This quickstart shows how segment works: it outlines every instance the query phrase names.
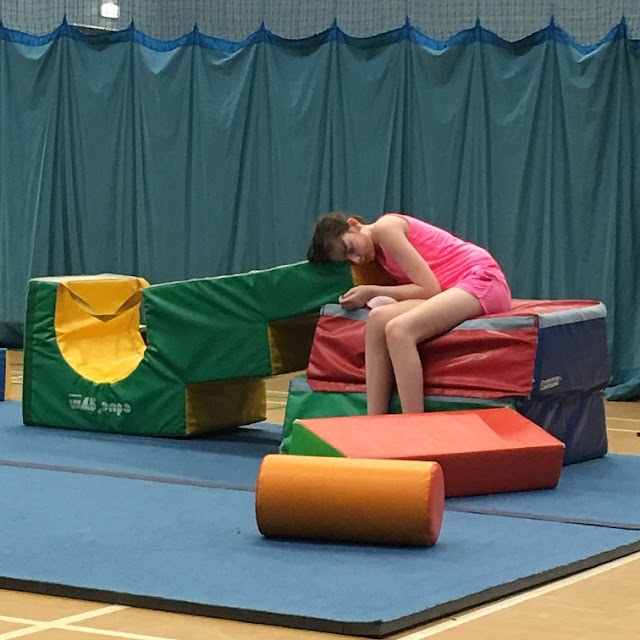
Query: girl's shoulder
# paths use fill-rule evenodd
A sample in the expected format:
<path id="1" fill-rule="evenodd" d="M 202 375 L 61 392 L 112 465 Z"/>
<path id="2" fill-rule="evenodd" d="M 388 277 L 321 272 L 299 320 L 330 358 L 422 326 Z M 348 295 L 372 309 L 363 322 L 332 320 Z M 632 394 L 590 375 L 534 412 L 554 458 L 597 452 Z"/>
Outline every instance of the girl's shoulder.
<path id="1" fill-rule="evenodd" d="M 409 216 L 397 213 L 386 213 L 377 219 L 373 226 L 378 229 L 391 228 L 400 228 L 407 230 L 410 226 Z"/>

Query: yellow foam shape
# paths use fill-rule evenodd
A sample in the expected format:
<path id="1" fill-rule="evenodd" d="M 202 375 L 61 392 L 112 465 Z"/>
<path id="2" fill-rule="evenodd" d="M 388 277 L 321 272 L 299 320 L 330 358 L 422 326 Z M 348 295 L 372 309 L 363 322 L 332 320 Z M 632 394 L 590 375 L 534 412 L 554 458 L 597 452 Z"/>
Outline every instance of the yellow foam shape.
<path id="1" fill-rule="evenodd" d="M 320 313 L 311 313 L 269 322 L 267 326 L 269 347 L 272 366 L 272 374 L 277 375 L 288 372 L 306 369 L 308 362 L 316 326 Z"/>
<path id="2" fill-rule="evenodd" d="M 391 275 L 377 262 L 371 262 L 358 265 L 352 265 L 351 270 L 354 286 L 365 284 L 388 285 L 393 285 L 397 284 Z"/>
<path id="3" fill-rule="evenodd" d="M 12 391 L 12 384 L 11 371 L 10 356 L 9 351 L 6 351 L 5 356 L 5 376 L 4 391 L 4 395 L 0 396 L 0 400 L 7 400 L 10 398 Z"/>
<path id="4" fill-rule="evenodd" d="M 142 299 L 142 289 L 150 285 L 143 278 L 105 275 L 89 277 L 57 278 L 58 286 L 54 324 L 58 346 L 64 359 L 78 374 L 95 383 L 114 383 L 127 377 L 134 371 L 144 356 L 146 346 L 140 332 L 140 303 Z"/>
<path id="5" fill-rule="evenodd" d="M 266 419 L 266 381 L 262 378 L 244 378 L 194 383 L 186 386 L 185 397 L 187 435 L 192 436 L 217 431 L 261 421 Z"/>

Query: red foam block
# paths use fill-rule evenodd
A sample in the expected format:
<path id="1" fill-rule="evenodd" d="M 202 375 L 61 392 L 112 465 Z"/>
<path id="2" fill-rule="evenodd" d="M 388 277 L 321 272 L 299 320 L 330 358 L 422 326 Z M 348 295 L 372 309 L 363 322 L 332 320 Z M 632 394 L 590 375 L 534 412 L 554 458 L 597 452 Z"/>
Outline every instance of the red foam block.
<path id="1" fill-rule="evenodd" d="M 540 427 L 510 408 L 486 409 L 409 414 L 303 419 L 295 420 L 289 453 L 301 455 L 318 455 L 317 442 L 323 442 L 347 458 L 422 460 L 438 462 L 444 471 L 446 497 L 518 491 L 556 487 L 559 480 L 563 464 L 564 444 Z"/>

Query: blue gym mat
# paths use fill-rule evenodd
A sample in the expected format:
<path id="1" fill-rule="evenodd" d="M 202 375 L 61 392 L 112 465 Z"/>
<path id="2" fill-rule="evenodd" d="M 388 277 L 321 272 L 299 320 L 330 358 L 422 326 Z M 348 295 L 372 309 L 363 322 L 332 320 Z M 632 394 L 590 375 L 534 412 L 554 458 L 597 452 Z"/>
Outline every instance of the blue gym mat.
<path id="1" fill-rule="evenodd" d="M 413 548 L 266 539 L 256 530 L 253 489 L 261 457 L 278 449 L 281 427 L 263 422 L 215 437 L 197 440 L 154 439 L 21 426 L 20 402 L 0 402 L 0 520 L 3 534 L 0 549 L 0 587 L 180 612 L 345 634 L 380 637 L 609 561 L 640 549 L 640 504 L 636 489 L 640 484 L 640 457 L 612 456 L 564 468 L 559 488 L 552 490 L 448 500 L 440 539 L 433 548 Z"/>

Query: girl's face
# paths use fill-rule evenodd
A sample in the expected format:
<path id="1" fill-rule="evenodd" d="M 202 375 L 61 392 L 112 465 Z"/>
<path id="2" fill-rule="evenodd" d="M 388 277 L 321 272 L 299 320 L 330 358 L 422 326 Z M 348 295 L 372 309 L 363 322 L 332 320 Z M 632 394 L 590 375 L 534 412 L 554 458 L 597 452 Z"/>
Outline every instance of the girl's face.
<path id="1" fill-rule="evenodd" d="M 358 223 L 357 225 L 352 225 L 348 231 L 334 241 L 330 253 L 331 260 L 338 261 L 347 261 L 353 265 L 357 265 L 375 261 L 375 248 L 373 240 L 370 233 L 365 230 L 362 225 Z"/>

